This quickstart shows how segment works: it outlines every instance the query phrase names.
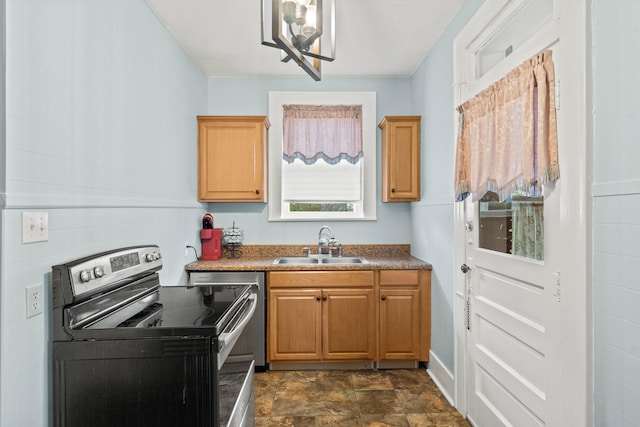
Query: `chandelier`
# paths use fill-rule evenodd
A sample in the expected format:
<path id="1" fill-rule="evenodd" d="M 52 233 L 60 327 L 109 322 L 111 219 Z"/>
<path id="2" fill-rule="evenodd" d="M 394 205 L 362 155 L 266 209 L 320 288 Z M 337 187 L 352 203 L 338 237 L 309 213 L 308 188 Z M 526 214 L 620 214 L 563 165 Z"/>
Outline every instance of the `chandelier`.
<path id="1" fill-rule="evenodd" d="M 333 61 L 335 57 L 335 0 L 262 0 L 261 14 L 262 18 L 262 44 L 281 49 L 281 62 L 288 62 L 292 60 L 309 74 L 316 82 L 321 79 L 320 65 L 322 60 Z"/>

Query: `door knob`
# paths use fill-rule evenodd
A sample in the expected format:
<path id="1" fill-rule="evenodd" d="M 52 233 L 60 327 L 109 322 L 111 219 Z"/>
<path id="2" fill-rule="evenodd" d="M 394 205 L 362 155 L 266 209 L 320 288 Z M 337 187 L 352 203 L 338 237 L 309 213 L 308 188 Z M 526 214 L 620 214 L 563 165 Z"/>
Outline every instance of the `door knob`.
<path id="1" fill-rule="evenodd" d="M 464 273 L 466 273 L 472 269 L 466 264 L 463 264 L 461 267 L 461 271 Z"/>

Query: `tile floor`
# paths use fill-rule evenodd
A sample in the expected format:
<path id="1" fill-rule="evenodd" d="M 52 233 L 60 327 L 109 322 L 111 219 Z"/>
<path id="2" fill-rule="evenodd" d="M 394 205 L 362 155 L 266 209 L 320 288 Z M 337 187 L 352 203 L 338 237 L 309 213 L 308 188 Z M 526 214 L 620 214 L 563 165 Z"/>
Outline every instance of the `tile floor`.
<path id="1" fill-rule="evenodd" d="M 363 426 L 421 427 L 425 426 L 452 427 L 466 427 L 470 424 L 450 405 L 424 369 L 402 369 L 398 370 L 330 371 L 272 371 L 255 373 L 255 427 L 266 426 Z"/>

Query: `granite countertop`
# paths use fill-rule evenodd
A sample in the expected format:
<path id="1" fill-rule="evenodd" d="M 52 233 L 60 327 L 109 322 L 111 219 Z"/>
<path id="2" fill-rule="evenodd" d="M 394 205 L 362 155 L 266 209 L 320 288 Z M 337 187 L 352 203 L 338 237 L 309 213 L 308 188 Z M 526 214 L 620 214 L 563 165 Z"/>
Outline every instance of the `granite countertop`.
<path id="1" fill-rule="evenodd" d="M 272 263 L 279 256 L 303 256 L 302 247 L 310 247 L 315 251 L 317 246 L 311 245 L 246 245 L 242 246 L 243 256 L 233 259 L 223 258 L 213 261 L 198 261 L 186 265 L 184 270 L 191 271 L 256 271 L 317 270 L 345 270 L 416 269 L 429 270 L 433 267 L 428 263 L 410 255 L 410 245 L 343 245 L 343 256 L 361 256 L 368 260 L 368 264 L 292 265 L 277 265 Z"/>

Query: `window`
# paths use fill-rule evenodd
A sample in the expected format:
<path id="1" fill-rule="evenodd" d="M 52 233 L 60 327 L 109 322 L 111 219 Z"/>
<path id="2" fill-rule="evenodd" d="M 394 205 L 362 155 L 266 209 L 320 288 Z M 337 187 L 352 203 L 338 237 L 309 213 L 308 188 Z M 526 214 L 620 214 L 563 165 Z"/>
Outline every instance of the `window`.
<path id="1" fill-rule="evenodd" d="M 332 212 L 344 217 L 349 213 L 356 217 L 362 216 L 362 161 L 363 156 L 362 143 L 362 105 L 291 105 L 283 105 L 283 121 L 282 207 L 287 216 L 305 215 L 323 212 L 330 217 Z"/>
<path id="2" fill-rule="evenodd" d="M 269 220 L 376 220 L 375 203 L 376 130 L 375 121 L 375 92 L 270 92 L 269 118 L 272 123 L 269 146 Z"/>
<path id="3" fill-rule="evenodd" d="M 500 201 L 497 192 L 487 192 L 480 200 L 478 204 L 479 214 L 479 247 L 495 251 L 543 261 L 544 257 L 544 197 L 535 195 L 530 195 L 522 191 L 519 191 L 510 195 L 506 201 Z"/>
<path id="4" fill-rule="evenodd" d="M 494 33 L 489 41 L 479 40 L 473 42 L 483 45 L 476 51 L 476 78 L 481 78 L 513 52 L 521 47 L 553 19 L 553 0 L 522 1 L 518 0 L 504 9 L 503 13 L 512 15 L 497 29 L 492 28 Z"/>
<path id="5" fill-rule="evenodd" d="M 459 202 L 471 194 L 479 204 L 480 229 L 479 234 L 479 247 L 538 260 L 544 260 L 544 231 L 542 186 L 560 178 L 555 105 L 555 80 L 551 49 L 536 55 L 508 73 L 505 77 L 461 105 L 458 109 L 461 115 L 461 127 L 458 140 L 455 184 L 456 198 Z"/>

